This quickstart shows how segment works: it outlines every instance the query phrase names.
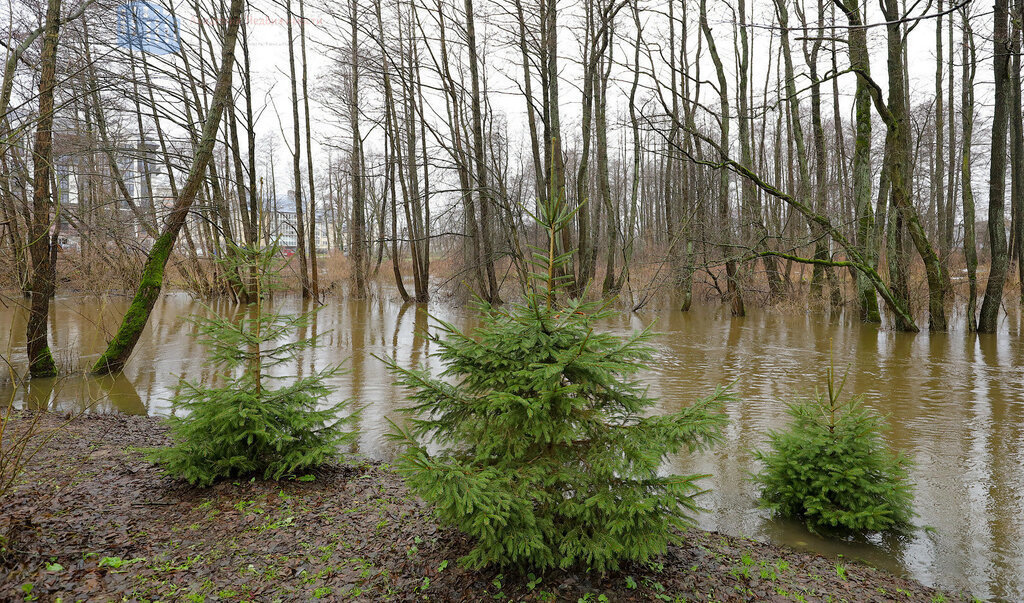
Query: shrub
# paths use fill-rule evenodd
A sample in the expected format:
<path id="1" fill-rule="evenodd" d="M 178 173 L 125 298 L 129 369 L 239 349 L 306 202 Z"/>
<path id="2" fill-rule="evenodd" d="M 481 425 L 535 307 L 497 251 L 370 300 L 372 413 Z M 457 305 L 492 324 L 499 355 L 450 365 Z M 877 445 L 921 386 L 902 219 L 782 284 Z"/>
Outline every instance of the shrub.
<path id="1" fill-rule="evenodd" d="M 433 505 L 441 522 L 457 527 L 475 539 L 475 546 L 462 562 L 476 569 L 490 564 L 536 569 L 577 566 L 601 570 L 614 569 L 624 560 L 645 561 L 665 550 L 668 543 L 678 537 L 671 529 L 693 525 L 699 475 L 658 475 L 666 456 L 683 449 L 692 451 L 717 441 L 725 419 L 719 408 L 727 396 L 724 389 L 672 415 L 648 416 L 654 403 L 644 386 L 633 378 L 651 356 L 648 330 L 626 338 L 596 331 L 595 323 L 609 314 L 597 306 L 573 300 L 558 304 L 559 270 L 566 256 L 556 256 L 553 245 L 541 255 L 525 303 L 504 310 L 481 303 L 482 326 L 469 335 L 442 321 L 439 333 L 431 337 L 446 368 L 437 378 L 422 370 L 406 370 L 389 361 L 401 384 L 412 391 L 409 428 L 394 435 L 408 446 L 395 465 L 415 493 Z M 541 220 L 553 241 L 566 216 L 565 212 Z"/>
<path id="2" fill-rule="evenodd" d="M 235 274 L 255 276 L 256 289 L 253 315 L 238 319 L 193 317 L 202 343 L 208 348 L 210 363 L 223 370 L 224 384 L 219 387 L 184 380 L 172 400 L 176 415 L 169 418 L 173 446 L 148 450 L 146 456 L 163 467 L 167 474 L 185 479 L 196 486 L 208 486 L 218 479 L 252 475 L 274 480 L 297 475 L 338 457 L 340 448 L 356 436 L 344 428 L 358 419 L 355 411 L 339 418 L 351 406 L 347 400 L 321 409 L 332 390 L 325 382 L 341 371 L 336 365 L 301 378 L 271 376 L 267 369 L 295 360 L 300 351 L 316 347 L 316 337 L 280 343 L 306 327 L 314 312 L 295 315 L 265 312 L 262 304 L 276 267 L 277 244 L 255 251 L 235 247 L 232 258 L 251 258 L 246 266 Z M 293 378 L 292 383 L 274 388 L 274 383 Z"/>
<path id="3" fill-rule="evenodd" d="M 20 382 L 12 370 L 11 382 L 13 386 L 8 399 L 0 408 L 0 501 L 14 489 L 31 464 L 34 457 L 47 447 L 51 439 L 62 431 L 75 419 L 79 417 L 81 413 L 71 416 L 54 427 L 48 427 L 45 421 L 46 413 L 42 411 L 15 410 L 15 403 Z"/>
<path id="4" fill-rule="evenodd" d="M 762 471 L 753 477 L 762 485 L 761 504 L 779 515 L 801 519 L 814 531 L 830 528 L 853 531 L 882 531 L 909 527 L 912 516 L 912 485 L 907 476 L 911 461 L 900 453 L 892 453 L 884 443 L 882 435 L 887 425 L 882 417 L 862 405 L 862 397 L 858 396 L 844 402 L 839 399 L 845 380 L 836 386 L 833 371 L 830 367 L 827 373 L 827 392 L 789 406 L 791 422 L 786 430 L 769 432 L 769 452 L 757 451 L 754 456 L 764 464 Z"/>

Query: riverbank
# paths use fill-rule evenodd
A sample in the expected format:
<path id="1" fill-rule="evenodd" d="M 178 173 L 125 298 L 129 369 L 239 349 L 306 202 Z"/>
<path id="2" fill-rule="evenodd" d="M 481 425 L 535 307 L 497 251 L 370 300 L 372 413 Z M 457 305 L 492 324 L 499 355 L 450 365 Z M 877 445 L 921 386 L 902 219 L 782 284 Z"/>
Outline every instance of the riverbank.
<path id="1" fill-rule="evenodd" d="M 388 466 L 372 463 L 330 467 L 296 482 L 238 481 L 199 490 L 162 476 L 132 448 L 166 444 L 165 429 L 157 418 L 97 414 L 76 419 L 37 455 L 14 492 L 0 502 L 0 534 L 8 534 L 0 564 L 0 600 L 137 600 L 226 601 L 385 600 L 478 601 L 483 600 L 574 601 L 952 601 L 960 598 L 861 564 L 799 552 L 761 542 L 694 530 L 649 567 L 633 566 L 604 576 L 557 571 L 540 578 L 462 569 L 456 561 L 470 546 L 458 533 L 437 526 L 423 502 L 414 498 Z M 61 416 L 46 414 L 39 423 L 50 429 L 60 424 Z"/>

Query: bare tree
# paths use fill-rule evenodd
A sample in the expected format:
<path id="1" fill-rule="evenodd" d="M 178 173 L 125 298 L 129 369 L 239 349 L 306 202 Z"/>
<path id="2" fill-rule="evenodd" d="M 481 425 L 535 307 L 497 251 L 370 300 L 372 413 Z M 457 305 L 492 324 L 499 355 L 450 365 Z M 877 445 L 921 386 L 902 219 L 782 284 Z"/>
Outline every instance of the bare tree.
<path id="1" fill-rule="evenodd" d="M 48 345 L 47 327 L 50 299 L 55 287 L 55 274 L 51 254 L 50 230 L 53 225 L 51 213 L 53 209 L 51 183 L 54 106 L 54 90 L 56 78 L 57 49 L 59 40 L 61 0 L 48 0 L 47 4 L 42 52 L 40 56 L 39 101 L 39 116 L 32 155 L 33 165 L 33 188 L 31 221 L 29 227 L 29 250 L 32 264 L 31 303 L 26 335 L 29 372 L 32 377 L 50 377 L 56 375 L 57 369 Z"/>
<path id="2" fill-rule="evenodd" d="M 207 167 L 213 156 L 216 136 L 224 110 L 229 101 L 234 63 L 234 50 L 244 6 L 244 0 L 231 0 L 221 51 L 220 67 L 209 109 L 204 122 L 201 139 L 192 162 L 186 181 L 167 218 L 159 237 L 155 241 L 146 260 L 138 288 L 117 332 L 91 370 L 95 374 L 119 373 L 127 362 L 147 323 L 162 288 L 165 268 L 179 233 L 184 225 L 189 210 L 203 183 Z"/>

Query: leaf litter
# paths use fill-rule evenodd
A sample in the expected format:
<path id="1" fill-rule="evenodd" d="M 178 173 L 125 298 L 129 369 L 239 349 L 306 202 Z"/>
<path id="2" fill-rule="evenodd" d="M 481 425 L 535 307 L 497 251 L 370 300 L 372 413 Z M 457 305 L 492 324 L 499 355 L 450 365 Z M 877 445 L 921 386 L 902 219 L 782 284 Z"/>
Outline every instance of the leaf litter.
<path id="1" fill-rule="evenodd" d="M 281 481 L 235 480 L 200 490 L 162 475 L 136 449 L 167 444 L 166 429 L 158 419 L 123 415 L 88 415 L 75 421 L 35 457 L 16 489 L 0 502 L 0 600 L 80 601 L 484 601 L 849 601 L 854 602 L 962 600 L 882 570 L 719 533 L 691 530 L 654 563 L 629 565 L 603 575 L 574 571 L 554 571 L 541 576 L 497 569 L 470 572 L 456 562 L 471 546 L 459 532 L 438 526 L 426 505 L 411 495 L 402 482 L 386 465 L 372 462 L 324 467 L 314 474 Z M 56 426 L 62 417 L 50 414 L 42 419 Z"/>

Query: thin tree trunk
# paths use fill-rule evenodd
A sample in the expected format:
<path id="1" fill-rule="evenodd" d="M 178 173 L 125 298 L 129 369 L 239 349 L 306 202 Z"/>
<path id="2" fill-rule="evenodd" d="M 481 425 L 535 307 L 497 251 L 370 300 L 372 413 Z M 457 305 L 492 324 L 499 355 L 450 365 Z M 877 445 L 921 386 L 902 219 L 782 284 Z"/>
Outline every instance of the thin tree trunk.
<path id="1" fill-rule="evenodd" d="M 718 227 L 723 238 L 720 248 L 725 263 L 727 283 L 726 299 L 730 302 L 732 316 L 744 316 L 745 312 L 742 292 L 739 285 L 736 262 L 732 257 L 732 251 L 729 245 L 731 228 L 729 204 L 729 171 L 720 168 L 718 183 Z M 728 81 L 707 18 L 706 0 L 701 0 L 700 25 L 708 44 L 708 48 L 718 76 L 720 108 L 720 146 L 727 149 L 729 142 L 729 116 Z"/>
<path id="2" fill-rule="evenodd" d="M 360 131 L 359 108 L 359 89 L 358 0 L 350 0 L 350 24 L 351 28 L 350 49 L 348 114 L 352 140 L 350 154 L 350 173 L 352 224 L 352 238 L 350 251 L 353 267 L 352 274 L 355 287 L 355 297 L 360 298 L 365 297 L 367 290 L 367 276 L 365 194 L 363 176 L 362 141 Z"/>
<path id="3" fill-rule="evenodd" d="M 977 66 L 974 38 L 965 7 L 961 9 L 964 41 L 962 45 L 962 108 L 961 163 L 962 197 L 964 232 L 964 251 L 969 287 L 967 303 L 966 318 L 968 330 L 973 332 L 977 327 L 976 309 L 977 289 L 977 268 L 978 262 L 976 244 L 975 207 L 972 185 L 971 145 L 973 140 L 974 102 L 974 80 Z"/>
<path id="4" fill-rule="evenodd" d="M 796 198 L 807 198 L 810 192 L 810 170 L 800 113 L 800 105 L 796 87 L 796 78 L 793 65 L 789 28 L 789 14 L 787 4 L 788 0 L 774 0 L 781 31 L 781 51 L 784 69 L 786 102 L 789 109 L 788 126 L 797 157 L 797 167 Z M 820 298 L 821 283 L 820 264 L 815 264 L 810 293 L 812 298 Z M 814 221 L 809 221 L 808 226 L 812 237 L 820 241 L 822 234 Z M 816 257 L 820 254 L 821 248 L 817 242 L 815 248 Z M 814 207 L 815 213 L 821 215 L 821 209 Z M 815 207 L 820 201 L 815 197 Z"/>
<path id="5" fill-rule="evenodd" d="M 931 185 L 934 202 L 936 208 L 937 246 L 940 258 L 945 264 L 947 268 L 944 272 L 947 283 L 944 287 L 948 290 L 948 262 L 949 249 L 945 248 L 946 213 L 946 204 L 952 200 L 945 197 L 945 172 L 947 168 L 944 157 L 945 145 L 945 117 L 943 81 L 943 27 L 942 29 L 944 4 L 943 0 L 937 0 L 937 16 L 935 22 L 935 47 L 936 51 L 935 84 L 935 115 L 934 162 Z"/>
<path id="6" fill-rule="evenodd" d="M 494 264 L 493 243 L 491 231 L 490 209 L 493 204 L 489 184 L 489 172 L 485 157 L 482 110 L 483 101 L 480 95 L 480 86 L 479 63 L 475 30 L 473 0 L 465 0 L 466 35 L 469 58 L 469 66 L 471 85 L 471 96 L 469 100 L 471 110 L 473 146 L 477 194 L 479 203 L 482 251 L 487 284 L 487 294 L 484 298 L 491 303 L 501 303 L 496 277 Z"/>
<path id="7" fill-rule="evenodd" d="M 299 115 L 299 108 L 294 50 L 292 0 L 286 0 L 285 4 L 287 24 L 288 54 L 292 107 L 293 144 L 292 148 L 295 224 L 301 293 L 303 298 L 309 298 L 312 293 L 309 278 L 305 233 L 306 229 L 303 207 L 303 192 L 301 168 L 301 150 L 302 142 Z"/>
<path id="8" fill-rule="evenodd" d="M 305 127 L 305 134 L 309 199 L 309 219 L 308 223 L 309 245 L 310 292 L 314 300 L 319 298 L 319 278 L 317 254 L 316 215 L 316 199 L 313 168 L 311 122 L 309 106 L 308 69 L 306 46 L 304 0 L 299 0 L 300 20 L 299 26 L 302 68 L 302 84 Z"/>
<path id="9" fill-rule="evenodd" d="M 605 213 L 606 248 L 605 253 L 605 275 L 601 292 L 606 295 L 614 292 L 616 280 L 615 255 L 618 244 L 619 216 L 617 209 L 619 205 L 612 197 L 609 171 L 607 113 L 607 93 L 612 64 L 610 55 L 602 71 L 596 92 L 597 99 L 595 107 L 596 147 L 598 178 L 598 187 Z"/>
<path id="10" fill-rule="evenodd" d="M 848 42 L 851 68 L 857 72 L 856 89 L 854 100 L 856 137 L 854 144 L 853 169 L 853 193 L 855 209 L 856 230 L 855 243 L 862 254 L 876 269 L 878 265 L 878 239 L 875 235 L 875 217 L 871 205 L 872 187 L 871 150 L 872 133 L 871 112 L 871 98 L 867 80 L 870 73 L 870 57 L 867 44 L 867 38 L 857 0 L 835 1 L 847 17 L 850 26 Z M 861 319 L 866 322 L 880 323 L 881 319 L 875 289 L 863 273 L 857 272 L 856 285 Z"/>

